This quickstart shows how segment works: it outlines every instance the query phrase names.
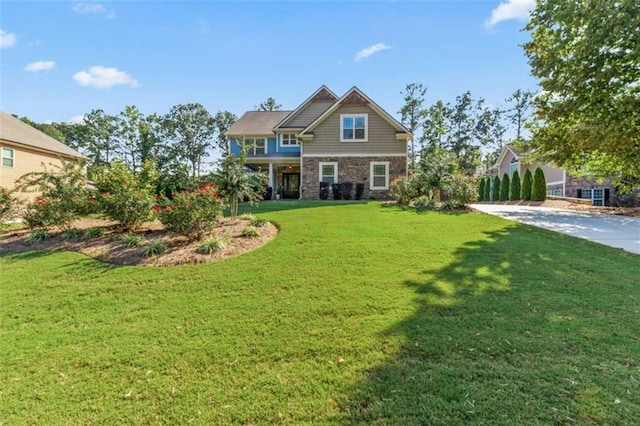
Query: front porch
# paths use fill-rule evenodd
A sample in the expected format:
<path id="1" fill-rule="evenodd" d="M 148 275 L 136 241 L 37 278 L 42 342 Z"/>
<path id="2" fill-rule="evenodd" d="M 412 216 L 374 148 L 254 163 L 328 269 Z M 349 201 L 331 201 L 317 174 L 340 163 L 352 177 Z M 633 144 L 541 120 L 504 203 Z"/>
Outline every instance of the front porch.
<path id="1" fill-rule="evenodd" d="M 300 166 L 300 162 L 299 158 L 289 158 L 280 160 L 252 159 L 248 159 L 246 166 L 252 170 L 267 175 L 267 185 L 273 189 L 273 199 L 277 199 L 277 195 L 281 199 L 300 199 L 301 189 Z"/>

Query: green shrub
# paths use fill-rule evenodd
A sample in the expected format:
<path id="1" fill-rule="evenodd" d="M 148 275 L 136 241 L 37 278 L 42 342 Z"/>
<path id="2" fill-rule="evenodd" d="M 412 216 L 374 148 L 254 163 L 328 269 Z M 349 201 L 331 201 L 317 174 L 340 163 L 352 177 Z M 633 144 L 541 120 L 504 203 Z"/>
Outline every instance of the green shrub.
<path id="1" fill-rule="evenodd" d="M 16 219 L 19 215 L 22 201 L 14 195 L 14 190 L 10 190 L 4 187 L 0 187 L 0 229 L 5 225 L 8 220 Z"/>
<path id="2" fill-rule="evenodd" d="M 66 231 L 65 231 L 61 234 L 61 238 L 65 241 L 72 239 L 78 238 L 82 235 L 82 231 L 78 229 L 74 228 L 73 228 Z"/>
<path id="3" fill-rule="evenodd" d="M 250 225 L 255 227 L 258 228 L 266 226 L 269 222 L 268 220 L 261 218 L 255 218 L 250 221 Z"/>
<path id="4" fill-rule="evenodd" d="M 532 195 L 531 199 L 534 201 L 545 201 L 547 194 L 546 182 L 543 170 L 539 166 L 535 171 L 533 179 L 532 190 Z"/>
<path id="5" fill-rule="evenodd" d="M 120 240 L 121 242 L 124 247 L 129 248 L 135 247 L 140 245 L 145 239 L 143 236 L 135 234 L 128 233 L 121 235 Z"/>
<path id="6" fill-rule="evenodd" d="M 390 195 L 398 204 L 405 205 L 409 205 L 415 197 L 419 196 L 419 189 L 418 191 L 419 182 L 415 175 L 411 175 L 407 176 L 402 176 L 395 179 L 391 184 Z"/>
<path id="7" fill-rule="evenodd" d="M 167 250 L 167 245 L 164 243 L 159 241 L 155 241 L 148 244 L 141 252 L 142 257 L 149 257 L 161 254 Z"/>
<path id="8" fill-rule="evenodd" d="M 456 209 L 456 207 L 454 203 L 449 200 L 445 201 L 441 204 L 441 209 L 447 211 L 451 211 Z"/>
<path id="9" fill-rule="evenodd" d="M 516 169 L 513 173 L 511 180 L 510 187 L 510 195 L 509 199 L 514 201 L 522 199 L 521 198 L 521 183 L 519 175 L 519 173 Z"/>
<path id="10" fill-rule="evenodd" d="M 509 200 L 510 179 L 508 174 L 506 172 L 503 176 L 501 183 L 500 192 L 500 196 L 499 200 L 501 201 L 505 201 Z"/>
<path id="11" fill-rule="evenodd" d="M 104 229 L 102 228 L 90 228 L 85 231 L 82 238 L 86 241 L 93 239 L 98 238 L 104 235 Z"/>
<path id="12" fill-rule="evenodd" d="M 226 247 L 226 243 L 223 238 L 216 237 L 212 237 L 204 240 L 197 250 L 197 253 L 202 254 L 212 254 L 218 251 L 222 250 Z"/>
<path id="13" fill-rule="evenodd" d="M 477 190 L 476 181 L 472 177 L 457 173 L 450 177 L 443 185 L 443 190 L 447 197 L 447 200 L 452 204 L 454 208 L 460 208 L 477 200 Z"/>
<path id="14" fill-rule="evenodd" d="M 492 200 L 495 201 L 499 201 L 500 199 L 500 191 L 501 183 L 500 179 L 497 175 L 493 180 L 492 193 Z"/>
<path id="15" fill-rule="evenodd" d="M 253 226 L 246 226 L 242 231 L 243 236 L 252 238 L 260 236 L 259 232 L 257 228 Z"/>
<path id="16" fill-rule="evenodd" d="M 485 182 L 484 192 L 484 196 L 483 197 L 484 201 L 490 201 L 491 199 L 491 181 L 490 177 L 486 177 Z"/>
<path id="17" fill-rule="evenodd" d="M 526 169 L 523 179 L 521 191 L 521 200 L 531 200 L 532 194 L 533 175 L 529 169 Z"/>
<path id="18" fill-rule="evenodd" d="M 201 239 L 205 233 L 210 232 L 218 223 L 223 214 L 223 206 L 215 185 L 207 184 L 202 187 L 193 191 L 184 191 L 173 194 L 173 199 L 162 197 L 161 205 L 154 209 L 159 219 L 167 230 L 183 235 L 191 239 Z"/>
<path id="19" fill-rule="evenodd" d="M 33 245 L 40 242 L 44 240 L 52 237 L 52 234 L 47 231 L 43 229 L 36 229 L 24 240 L 25 244 L 29 245 Z"/>
<path id="20" fill-rule="evenodd" d="M 96 185 L 99 191 L 97 198 L 105 215 L 111 219 L 119 223 L 124 230 L 133 230 L 145 222 L 153 219 L 152 211 L 155 205 L 155 196 L 153 195 L 154 185 L 157 175 L 155 168 L 151 162 L 145 162 L 141 171 L 137 174 L 130 170 L 124 162 L 116 161 L 104 168 L 97 174 Z"/>
<path id="21" fill-rule="evenodd" d="M 71 229 L 73 221 L 82 215 L 87 214 L 91 202 L 90 193 L 86 187 L 86 179 L 82 162 L 68 161 L 63 161 L 61 166 L 54 166 L 55 170 L 46 169 L 41 172 L 34 172 L 23 175 L 17 182 L 17 188 L 23 191 L 39 192 L 40 194 L 35 200 L 27 205 L 24 215 L 24 219 L 30 228 L 41 228 L 56 227 L 63 231 Z"/>
<path id="22" fill-rule="evenodd" d="M 242 220 L 252 220 L 256 219 L 256 216 L 254 214 L 250 213 L 244 213 L 238 216 L 238 218 Z"/>
<path id="23" fill-rule="evenodd" d="M 484 197 L 485 193 L 485 180 L 486 179 L 482 178 L 480 180 L 478 192 L 478 200 L 481 201 L 485 201 Z"/>
<path id="24" fill-rule="evenodd" d="M 414 207 L 420 210 L 432 210 L 436 209 L 437 205 L 436 201 L 432 198 L 428 196 L 424 195 L 421 195 L 414 199 L 413 203 Z"/>

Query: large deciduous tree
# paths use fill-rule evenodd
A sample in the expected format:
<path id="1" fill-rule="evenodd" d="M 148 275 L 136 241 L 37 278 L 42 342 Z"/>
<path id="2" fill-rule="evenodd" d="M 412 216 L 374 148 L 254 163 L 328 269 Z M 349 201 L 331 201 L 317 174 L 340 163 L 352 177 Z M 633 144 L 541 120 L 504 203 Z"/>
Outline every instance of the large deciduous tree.
<path id="1" fill-rule="evenodd" d="M 229 139 L 226 134 L 229 129 L 238 119 L 236 115 L 228 111 L 218 111 L 214 118 L 216 128 L 217 132 L 216 143 L 217 147 L 224 153 L 228 151 L 229 145 Z"/>
<path id="2" fill-rule="evenodd" d="M 204 106 L 198 103 L 190 103 L 174 106 L 164 118 L 163 122 L 166 136 L 172 143 L 173 151 L 177 159 L 186 163 L 188 167 L 189 179 L 189 185 L 193 190 L 197 185 L 197 180 L 202 171 L 203 164 L 208 155 L 208 149 L 212 146 L 216 128 L 214 117 L 208 112 Z"/>
<path id="3" fill-rule="evenodd" d="M 543 90 L 534 100 L 539 124 L 532 128 L 537 149 L 559 165 L 574 169 L 584 165 L 584 169 L 598 176 L 615 174 L 623 178 L 631 176 L 638 182 L 640 176 L 640 5 L 637 0 L 538 0 L 526 28 L 531 34 L 531 40 L 523 45 L 531 66 L 533 76 L 537 77 Z"/>

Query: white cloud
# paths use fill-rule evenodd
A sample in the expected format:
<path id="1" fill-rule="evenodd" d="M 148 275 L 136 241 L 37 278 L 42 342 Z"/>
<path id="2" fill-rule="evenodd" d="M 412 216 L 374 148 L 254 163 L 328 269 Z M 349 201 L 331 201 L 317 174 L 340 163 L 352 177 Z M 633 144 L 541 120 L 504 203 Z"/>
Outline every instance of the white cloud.
<path id="1" fill-rule="evenodd" d="M 535 8 L 535 0 L 508 0 L 505 2 L 500 4 L 491 12 L 491 16 L 485 22 L 485 27 L 490 28 L 503 21 L 511 20 L 515 19 L 523 21 L 527 21 L 529 18 L 529 12 Z"/>
<path id="2" fill-rule="evenodd" d="M 119 85 L 127 85 L 134 88 L 140 86 L 137 80 L 125 72 L 112 67 L 93 66 L 87 71 L 79 71 L 73 75 L 73 79 L 81 86 L 92 86 L 98 88 L 108 88 Z"/>
<path id="3" fill-rule="evenodd" d="M 391 49 L 392 47 L 384 43 L 378 43 L 363 49 L 358 52 L 357 53 L 354 59 L 355 62 L 359 62 L 364 59 L 380 51 L 385 50 Z"/>
<path id="4" fill-rule="evenodd" d="M 79 14 L 98 14 L 107 12 L 106 8 L 100 3 L 92 2 L 74 2 L 72 9 Z"/>
<path id="5" fill-rule="evenodd" d="M 85 116 L 83 115 L 75 115 L 77 116 L 72 116 L 68 121 L 69 123 L 74 124 L 81 124 L 84 122 L 85 118 Z"/>
<path id="6" fill-rule="evenodd" d="M 0 29 L 0 48 L 4 48 L 13 46 L 16 42 L 17 38 L 15 34 L 6 32 L 4 30 Z"/>
<path id="7" fill-rule="evenodd" d="M 32 72 L 37 72 L 42 71 L 49 70 L 55 67 L 56 64 L 55 61 L 38 61 L 30 63 L 23 68 L 25 71 Z"/>

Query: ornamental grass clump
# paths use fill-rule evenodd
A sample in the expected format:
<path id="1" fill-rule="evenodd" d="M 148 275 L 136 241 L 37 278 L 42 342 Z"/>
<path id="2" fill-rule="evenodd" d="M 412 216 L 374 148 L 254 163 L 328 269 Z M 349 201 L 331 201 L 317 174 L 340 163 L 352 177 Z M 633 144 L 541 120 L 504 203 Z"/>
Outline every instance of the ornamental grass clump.
<path id="1" fill-rule="evenodd" d="M 223 205 L 216 185 L 209 183 L 193 191 L 184 191 L 172 194 L 172 198 L 161 196 L 159 205 L 155 207 L 154 211 L 166 230 L 177 233 L 190 239 L 201 240 L 205 234 L 211 232 L 217 225 L 219 221 L 223 216 Z"/>
<path id="2" fill-rule="evenodd" d="M 143 236 L 129 233 L 125 234 L 124 234 L 120 237 L 120 241 L 122 245 L 126 248 L 130 248 L 138 246 L 146 239 Z"/>
<path id="3" fill-rule="evenodd" d="M 246 237 L 253 238 L 258 237 L 260 234 L 257 228 L 253 226 L 246 226 L 242 231 L 242 235 Z"/>
<path id="4" fill-rule="evenodd" d="M 202 254 L 212 254 L 224 249 L 226 247 L 226 243 L 224 239 L 219 237 L 212 237 L 204 240 L 201 245 L 196 249 L 197 253 Z"/>
<path id="5" fill-rule="evenodd" d="M 40 242 L 44 240 L 53 237 L 51 236 L 53 235 L 44 229 L 36 229 L 24 240 L 25 244 L 29 245 L 33 245 Z"/>
<path id="6" fill-rule="evenodd" d="M 161 254 L 166 251 L 168 247 L 165 243 L 158 241 L 154 241 L 149 244 L 141 251 L 141 255 L 146 258 L 147 257 L 155 256 Z"/>

